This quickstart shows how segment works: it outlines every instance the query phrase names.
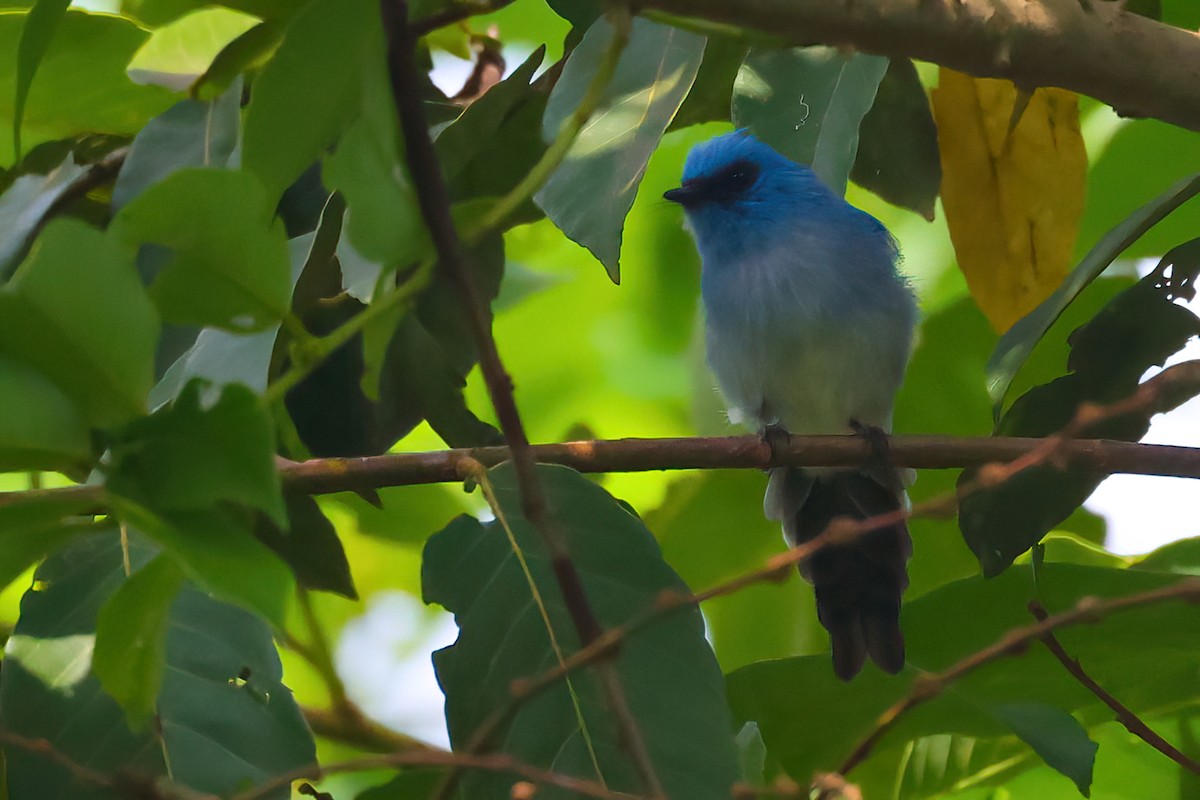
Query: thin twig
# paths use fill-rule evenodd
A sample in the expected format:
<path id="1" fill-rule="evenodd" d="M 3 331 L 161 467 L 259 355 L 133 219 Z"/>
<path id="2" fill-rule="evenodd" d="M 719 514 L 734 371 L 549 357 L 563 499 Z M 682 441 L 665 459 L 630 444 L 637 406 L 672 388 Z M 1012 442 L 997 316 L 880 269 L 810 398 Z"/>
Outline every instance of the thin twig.
<path id="1" fill-rule="evenodd" d="M 389 729 L 365 717 L 357 707 L 351 705 L 356 713 L 350 717 L 334 710 L 308 707 L 301 708 L 304 717 L 313 733 L 324 738 L 351 745 L 365 751 L 375 753 L 390 753 L 436 749 L 427 743 L 415 738 Z"/>
<path id="2" fill-rule="evenodd" d="M 1047 617 L 1032 625 L 1008 631 L 991 645 L 968 656 L 942 672 L 922 675 L 915 681 L 908 695 L 881 714 L 874 727 L 856 746 L 837 771 L 844 776 L 861 764 L 879 742 L 908 711 L 936 697 L 949 686 L 983 666 L 1001 658 L 1023 652 L 1032 641 L 1043 639 L 1048 633 L 1062 627 L 1100 620 L 1115 613 L 1149 605 L 1176 600 L 1200 603 L 1200 578 L 1192 577 L 1161 588 L 1107 601 L 1085 596 L 1070 610 Z"/>
<path id="3" fill-rule="evenodd" d="M 1200 763 L 1179 750 L 1152 729 L 1132 711 L 1103 688 L 1085 672 L 1079 660 L 1070 656 L 1052 632 L 1048 632 L 1040 638 L 1043 643 L 1073 677 L 1113 711 L 1118 721 L 1132 734 L 1138 737 L 1170 759 L 1191 772 L 1200 775 Z M 1042 604 L 1033 600 L 1029 605 L 1030 612 L 1040 621 L 1045 621 L 1050 615 Z"/>
<path id="4" fill-rule="evenodd" d="M 602 632 L 563 537 L 549 514 L 546 496 L 538 478 L 536 464 L 515 402 L 512 380 L 503 366 L 491 329 L 491 319 L 481 300 L 451 214 L 450 195 L 429 132 L 419 91 L 422 76 L 414 60 L 417 33 L 408 27 L 408 8 L 405 0 L 381 0 L 381 10 L 388 41 L 388 65 L 394 103 L 398 112 L 405 145 L 405 156 L 425 223 L 438 255 L 439 265 L 450 280 L 466 310 L 468 323 L 479 354 L 480 367 L 515 467 L 523 515 L 538 532 L 548 553 L 566 608 L 582 644 L 586 646 Z M 616 673 L 610 664 L 596 665 L 619 735 L 651 797 L 660 797 L 664 794 L 634 719 L 627 709 Z M 628 24 L 627 10 L 617 15 L 619 24 Z"/>

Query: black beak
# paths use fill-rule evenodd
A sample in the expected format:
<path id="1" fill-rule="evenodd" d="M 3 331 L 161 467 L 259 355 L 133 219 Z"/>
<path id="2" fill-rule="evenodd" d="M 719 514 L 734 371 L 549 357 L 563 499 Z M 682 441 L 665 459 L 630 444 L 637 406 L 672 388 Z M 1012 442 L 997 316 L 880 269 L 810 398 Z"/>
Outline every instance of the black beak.
<path id="1" fill-rule="evenodd" d="M 676 203 L 684 207 L 685 209 L 696 204 L 701 198 L 701 187 L 694 184 L 686 183 L 678 188 L 672 189 L 664 193 L 663 198 L 671 202 Z"/>

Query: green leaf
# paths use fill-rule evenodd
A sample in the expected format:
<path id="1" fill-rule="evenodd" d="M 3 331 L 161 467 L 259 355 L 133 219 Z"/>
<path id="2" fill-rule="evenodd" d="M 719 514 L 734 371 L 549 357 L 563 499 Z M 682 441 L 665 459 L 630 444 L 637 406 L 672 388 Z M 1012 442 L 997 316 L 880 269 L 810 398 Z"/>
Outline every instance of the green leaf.
<path id="1" fill-rule="evenodd" d="M 69 153 L 61 163 L 47 174 L 28 174 L 18 177 L 0 197 L 0 276 L 6 276 L 25 254 L 29 245 L 36 234 L 47 214 L 79 178 L 86 173 L 86 169 L 75 162 L 73 154 Z"/>
<path id="2" fill-rule="evenodd" d="M 112 595 L 100 610 L 96 620 L 95 648 L 92 657 L 92 671 L 107 694 L 121 705 L 133 729 L 140 729 L 154 711 L 164 674 L 170 609 L 184 582 L 184 574 L 170 557 L 160 555 L 131 575 Z"/>
<path id="3" fill-rule="evenodd" d="M 201 8 L 155 31 L 145 46 L 140 49 L 127 68 L 132 78 L 140 83 L 150 83 L 163 86 L 176 91 L 187 88 L 208 69 L 213 60 L 225 46 L 258 24 L 258 20 L 245 14 L 222 8 Z"/>
<path id="4" fill-rule="evenodd" d="M 8 505 L 0 509 L 0 528 L 4 533 L 4 547 L 0 549 L 0 588 L 7 587 L 29 567 L 59 547 L 78 531 L 78 527 L 71 524 L 68 517 L 90 511 L 90 502 L 37 499 L 27 499 L 22 502 Z"/>
<path id="5" fill-rule="evenodd" d="M 811 165 L 817 176 L 838 194 L 843 194 L 858 146 L 860 123 L 873 105 L 880 82 L 889 66 L 886 58 L 858 53 L 848 55 L 833 47 L 816 46 L 790 49 L 751 50 L 739 72 L 733 89 L 732 117 L 735 128 L 749 128 L 754 135 L 795 161 Z"/>
<path id="6" fill-rule="evenodd" d="M 148 122 L 135 138 L 113 187 L 112 205 L 115 210 L 120 210 L 142 193 L 180 169 L 187 167 L 226 167 L 237 144 L 240 127 L 241 80 L 236 80 L 228 91 L 210 102 L 183 100 Z"/>
<path id="7" fill-rule="evenodd" d="M 259 66 L 270 58 L 283 39 L 286 28 L 285 23 L 277 20 L 263 21 L 249 29 L 227 44 L 214 58 L 206 70 L 192 85 L 190 93 L 194 99 L 204 102 L 209 101 L 222 94 L 237 81 L 243 73 Z"/>
<path id="8" fill-rule="evenodd" d="M 911 59 L 890 59 L 870 110 L 863 119 L 859 131 L 858 149 L 849 177 L 856 183 L 874 192 L 890 203 L 916 211 L 930 221 L 934 220 L 934 210 L 941 183 L 941 167 L 936 128 L 925 92 Z"/>
<path id="9" fill-rule="evenodd" d="M 1072 780 L 1082 795 L 1089 798 L 1097 746 L 1077 720 L 1069 714 L 1053 706 L 1033 703 L 991 705 L 987 710 L 1026 742 L 1046 763 Z"/>
<path id="10" fill-rule="evenodd" d="M 287 525 L 287 513 L 274 460 L 274 432 L 269 416 L 249 389 L 234 383 L 221 388 L 219 398 L 205 397 L 203 380 L 191 381 L 171 405 L 129 425 L 112 445 L 107 485 L 115 493 L 143 504 L 158 512 L 200 512 L 222 503 L 236 503 L 260 510 L 279 526 Z"/>
<path id="11" fill-rule="evenodd" d="M 849 685 L 834 677 L 827 655 L 758 662 L 734 672 L 728 678 L 729 699 L 737 722 L 757 721 L 769 752 L 796 780 L 808 780 L 814 771 L 834 771 L 889 706 L 910 692 L 921 671 L 940 671 L 993 643 L 1010 630 L 1032 623 L 1027 607 L 1033 592 L 1031 567 L 1020 564 L 994 579 L 968 578 L 941 587 L 904 605 L 902 620 L 911 668 L 894 677 L 869 667 Z M 1096 623 L 1059 630 L 1064 647 L 1087 666 L 1090 675 L 1137 713 L 1194 703 L 1200 694 L 1194 677 L 1200 658 L 1187 643 L 1200 633 L 1200 617 L 1185 603 L 1154 605 L 1113 615 Z M 875 749 L 874 760 L 923 737 L 954 732 L 990 743 L 1010 735 L 1010 729 L 982 709 L 990 706 L 1032 703 L 1051 705 L 1086 719 L 1111 720 L 1111 711 L 1080 685 L 1044 647 L 1032 646 L 1021 653 L 986 665 L 955 683 L 954 687 L 903 716 Z M 1173 583 L 1178 576 L 1046 562 L 1039 576 L 1041 600 L 1051 612 L 1066 610 L 1085 597 L 1105 598 L 1126 596 Z M 1013 754 L 997 749 L 993 765 L 1002 766 Z M 974 762 L 975 772 L 989 768 L 989 763 Z"/>
<path id="12" fill-rule="evenodd" d="M 150 27 L 157 27 L 171 22 L 194 11 L 212 5 L 219 5 L 265 19 L 287 19 L 303 6 L 308 0 L 224 0 L 214 3 L 209 0 L 123 0 L 121 7 L 122 13 L 135 18 Z"/>
<path id="13" fill-rule="evenodd" d="M 301 587 L 332 592 L 354 600 L 358 598 L 345 552 L 336 530 L 313 499 L 307 495 L 291 494 L 286 496 L 288 516 L 287 529 L 282 529 L 261 516 L 255 528 L 255 535 L 282 558 L 292 569 Z"/>
<path id="14" fill-rule="evenodd" d="M 193 511 L 177 511 L 161 514 L 121 497 L 114 496 L 112 502 L 115 511 L 122 521 L 159 544 L 178 561 L 192 581 L 217 598 L 256 613 L 280 629 L 284 628 L 289 600 L 294 593 L 295 582 L 286 564 L 253 535 L 253 515 L 222 508 Z"/>
<path id="15" fill-rule="evenodd" d="M 602 7 L 599 0 L 547 0 L 547 4 L 559 15 L 571 23 L 573 27 L 579 30 L 584 30 L 594 22 L 602 14 Z"/>
<path id="16" fill-rule="evenodd" d="M 1177 208 L 1200 192 L 1200 174 L 1180 181 L 1161 195 L 1140 208 L 1104 236 L 1080 262 L 1058 289 L 1035 309 L 1020 320 L 1002 336 L 987 365 L 988 390 L 994 404 L 993 412 L 997 420 L 1001 413 L 1005 396 L 1014 376 L 1028 357 L 1038 341 L 1081 291 L 1138 238 Z"/>
<path id="17" fill-rule="evenodd" d="M 42 372 L 76 402 L 89 426 L 104 427 L 118 424 L 145 411 L 146 396 L 153 381 L 153 356 L 159 333 L 158 319 L 129 258 L 106 236 L 76 220 L 60 219 L 46 225 L 28 257 L 8 284 L 0 290 L 0 352 Z"/>
<path id="18" fill-rule="evenodd" d="M 21 144 L 25 151 L 42 142 L 68 138 L 84 133 L 133 134 L 150 118 L 174 102 L 173 94 L 160 87 L 135 85 L 124 72 L 127 64 L 149 35 L 131 21 L 112 15 L 99 15 L 71 9 L 61 19 L 43 56 L 23 106 Z M 27 16 L 26 12 L 0 10 L 0 53 L 18 54 Z M 17 114 L 18 87 L 15 79 L 0 81 L 0 118 L 6 131 L 12 130 Z M 0 136 L 0 166 L 17 160 L 11 136 Z"/>
<path id="19" fill-rule="evenodd" d="M 620 283 L 619 263 L 623 226 L 650 156 L 692 85 L 704 54 L 704 37 L 676 28 L 634 18 L 630 37 L 602 103 L 572 146 L 565 160 L 535 197 L 535 202 L 568 237 L 589 249 L 604 266 L 613 282 Z M 549 143 L 579 105 L 615 33 L 605 19 L 597 19 L 572 52 L 550 96 L 543 121 L 543 138 Z"/>
<path id="20" fill-rule="evenodd" d="M 35 470 L 60 471 L 70 473 L 84 471 L 93 458 L 91 436 L 78 408 L 67 395 L 44 376 L 29 366 L 0 356 L 0 471 Z"/>
<path id="21" fill-rule="evenodd" d="M 385 61 L 385 47 L 381 35 L 366 36 L 355 53 L 358 64 L 355 77 L 361 76 L 361 114 L 338 143 L 335 153 L 325 160 L 323 175 L 326 182 L 344 195 L 347 208 L 345 235 L 356 251 L 369 260 L 394 269 L 420 260 L 432 251 L 406 165 L 398 161 L 401 153 L 397 114 L 393 103 Z"/>
<path id="22" fill-rule="evenodd" d="M 1154 272 L 1113 299 L 1090 321 L 1070 336 L 1069 374 L 1031 390 L 1014 402 L 997 427 L 997 433 L 1010 436 L 1048 436 L 1068 425 L 1082 403 L 1112 403 L 1132 395 L 1147 369 L 1161 364 L 1200 332 L 1200 319 L 1175 300 L 1194 297 L 1193 281 L 1200 272 L 1200 238 L 1168 252 Z M 971 493 L 960 498 L 959 523 L 965 540 L 977 556 L 986 576 L 997 574 L 1079 506 L 1106 475 L 1074 469 L 1065 471 L 1052 464 L 1031 467 L 997 486 Z M 1111 418 L 1089 428 L 1088 436 L 1135 441 L 1148 431 L 1150 415 L 1142 411 Z M 967 468 L 960 477 L 959 486 L 972 482 L 979 470 Z"/>
<path id="23" fill-rule="evenodd" d="M 18 159 L 21 155 L 21 126 L 29 91 L 39 66 L 47 51 L 56 29 L 70 4 L 70 0 L 35 0 L 31 6 L 25 20 L 17 50 L 16 89 L 13 116 L 13 151 Z"/>
<path id="24" fill-rule="evenodd" d="M 272 207 L 283 191 L 339 137 L 359 100 L 362 67 L 360 63 L 362 52 L 381 36 L 377 4 L 367 0 L 314 0 L 303 7 L 290 23 L 281 46 L 256 79 L 245 121 L 243 166 L 263 182 Z"/>
<path id="25" fill-rule="evenodd" d="M 239 332 L 259 330 L 277 322 L 289 312 L 290 270 L 285 233 L 282 224 L 273 218 L 273 208 L 256 179 L 247 173 L 213 169 L 182 169 L 146 190 L 126 206 L 113 221 L 111 234 L 126 244 L 154 244 L 171 248 L 173 254 L 156 277 L 151 292 L 165 319 L 178 323 L 216 326 Z"/>
<path id="26" fill-rule="evenodd" d="M 120 706 L 106 694 L 90 669 L 96 617 L 106 602 L 125 581 L 119 537 L 115 531 L 87 537 L 39 567 L 35 588 L 25 594 L 13 638 L 9 640 L 0 681 L 0 725 L 7 731 L 50 742 L 56 751 L 104 775 L 128 774 L 170 781 L 197 792 L 225 796 L 265 783 L 266 779 L 315 762 L 314 745 L 290 691 L 281 682 L 281 666 L 267 626 L 250 614 L 218 602 L 187 586 L 170 607 L 166 645 L 166 670 L 157 701 L 159 735 L 155 730 L 130 731 Z M 117 800 L 128 796 L 126 792 L 83 784 L 60 764 L 24 748 L 4 747 L 10 800 L 42 800 L 51 796 L 79 800 Z M 154 553 L 136 533 L 131 537 L 130 560 L 135 570 L 150 561 Z M 263 795 L 268 800 L 288 800 L 288 786 Z"/>
<path id="27" fill-rule="evenodd" d="M 535 676 L 556 664 L 556 658 L 522 570 L 498 522 L 484 524 L 462 516 L 427 543 L 422 571 L 425 599 L 454 611 L 461 631 L 456 644 L 434 654 L 435 668 L 447 698 L 446 712 L 452 744 L 462 749 L 477 726 L 509 701 L 512 680 Z M 718 667 L 703 636 L 703 621 L 696 610 L 688 608 L 627 639 L 614 662 L 631 712 L 668 797 L 727 798 L 739 770 Z M 663 561 L 651 534 L 634 515 L 592 482 L 566 468 L 542 466 L 538 470 L 558 532 L 563 535 L 601 625 L 614 626 L 651 607 L 662 590 L 687 591 L 686 587 Z M 560 682 L 520 708 L 492 739 L 498 749 L 531 764 L 594 780 L 597 775 L 566 686 Z M 512 469 L 505 465 L 490 472 L 501 505 L 566 655 L 579 648 L 539 535 L 522 517 Z M 617 742 L 617 733 L 593 673 L 574 672 L 570 680 L 601 772 L 609 789 L 636 792 L 639 780 Z M 463 796 L 498 797 L 507 795 L 512 778 L 475 772 L 463 777 Z M 544 785 L 538 794 L 561 799 L 567 794 Z"/>

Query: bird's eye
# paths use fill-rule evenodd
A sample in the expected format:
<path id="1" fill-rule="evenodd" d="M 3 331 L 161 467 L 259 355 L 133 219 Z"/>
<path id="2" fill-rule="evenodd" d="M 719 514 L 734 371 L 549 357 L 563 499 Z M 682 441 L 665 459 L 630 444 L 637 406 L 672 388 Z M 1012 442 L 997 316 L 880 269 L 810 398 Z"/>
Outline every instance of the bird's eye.
<path id="1" fill-rule="evenodd" d="M 750 162 L 736 162 L 714 179 L 714 183 L 719 195 L 728 198 L 732 198 L 745 192 L 753 187 L 759 175 L 759 168 Z"/>

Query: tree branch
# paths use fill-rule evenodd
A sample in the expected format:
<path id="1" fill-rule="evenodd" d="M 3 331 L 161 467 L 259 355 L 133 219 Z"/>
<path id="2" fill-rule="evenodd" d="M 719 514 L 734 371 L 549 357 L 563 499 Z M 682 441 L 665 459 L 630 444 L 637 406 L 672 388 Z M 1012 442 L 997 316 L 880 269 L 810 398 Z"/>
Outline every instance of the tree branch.
<path id="1" fill-rule="evenodd" d="M 642 7 L 758 30 L 798 44 L 831 44 L 894 57 L 911 57 L 947 66 L 976 76 L 1007 78 L 1028 91 L 1041 86 L 1058 86 L 1097 98 L 1127 117 L 1154 117 L 1196 131 L 1200 126 L 1200 35 L 1124 11 L 1123 3 L 1082 0 L 872 0 L 642 0 Z"/>
<path id="2" fill-rule="evenodd" d="M 881 714 L 873 730 L 860 741 L 838 770 L 840 774 L 848 774 L 865 759 L 879 742 L 908 711 L 936 697 L 952 684 L 990 662 L 1022 652 L 1035 640 L 1040 640 L 1058 628 L 1088 622 L 1095 622 L 1113 614 L 1139 607 L 1175 600 L 1200 603 L 1200 578 L 1192 577 L 1155 590 L 1109 600 L 1098 600 L 1093 597 L 1082 598 L 1071 610 L 1050 616 L 1034 624 L 1009 631 L 991 645 L 968 656 L 942 672 L 922 675 L 915 681 L 908 695 Z"/>
<path id="3" fill-rule="evenodd" d="M 405 143 L 405 158 L 412 177 L 423 218 L 437 252 L 440 268 L 445 272 L 465 308 L 471 333 L 478 351 L 481 371 L 512 457 L 524 516 L 538 533 L 547 549 L 564 604 L 583 646 L 593 641 L 604 631 L 593 610 L 562 535 L 554 523 L 537 472 L 537 466 L 515 402 L 512 380 L 503 366 L 492 332 L 490 315 L 481 301 L 452 216 L 450 194 L 430 135 L 419 90 L 424 77 L 414 61 L 418 33 L 408 27 L 408 8 L 406 0 L 381 0 L 381 12 L 388 43 L 388 65 L 391 88 Z M 596 664 L 596 672 L 616 724 L 620 744 L 626 749 L 650 796 L 662 797 L 664 793 L 633 716 L 629 713 L 616 671 L 610 663 Z M 619 50 L 627 38 L 628 12 L 619 15 L 614 45 Z"/>
<path id="4" fill-rule="evenodd" d="M 1200 774 L 1200 763 L 1180 751 L 1152 729 L 1132 711 L 1109 693 L 1085 672 L 1079 660 L 1069 656 L 1053 632 L 1048 632 L 1040 638 L 1043 643 L 1073 677 L 1113 711 L 1118 721 L 1132 734 L 1138 737 L 1176 763 L 1195 774 Z M 1036 600 L 1029 603 L 1030 612 L 1040 621 L 1044 621 L 1050 617 L 1048 611 Z"/>

